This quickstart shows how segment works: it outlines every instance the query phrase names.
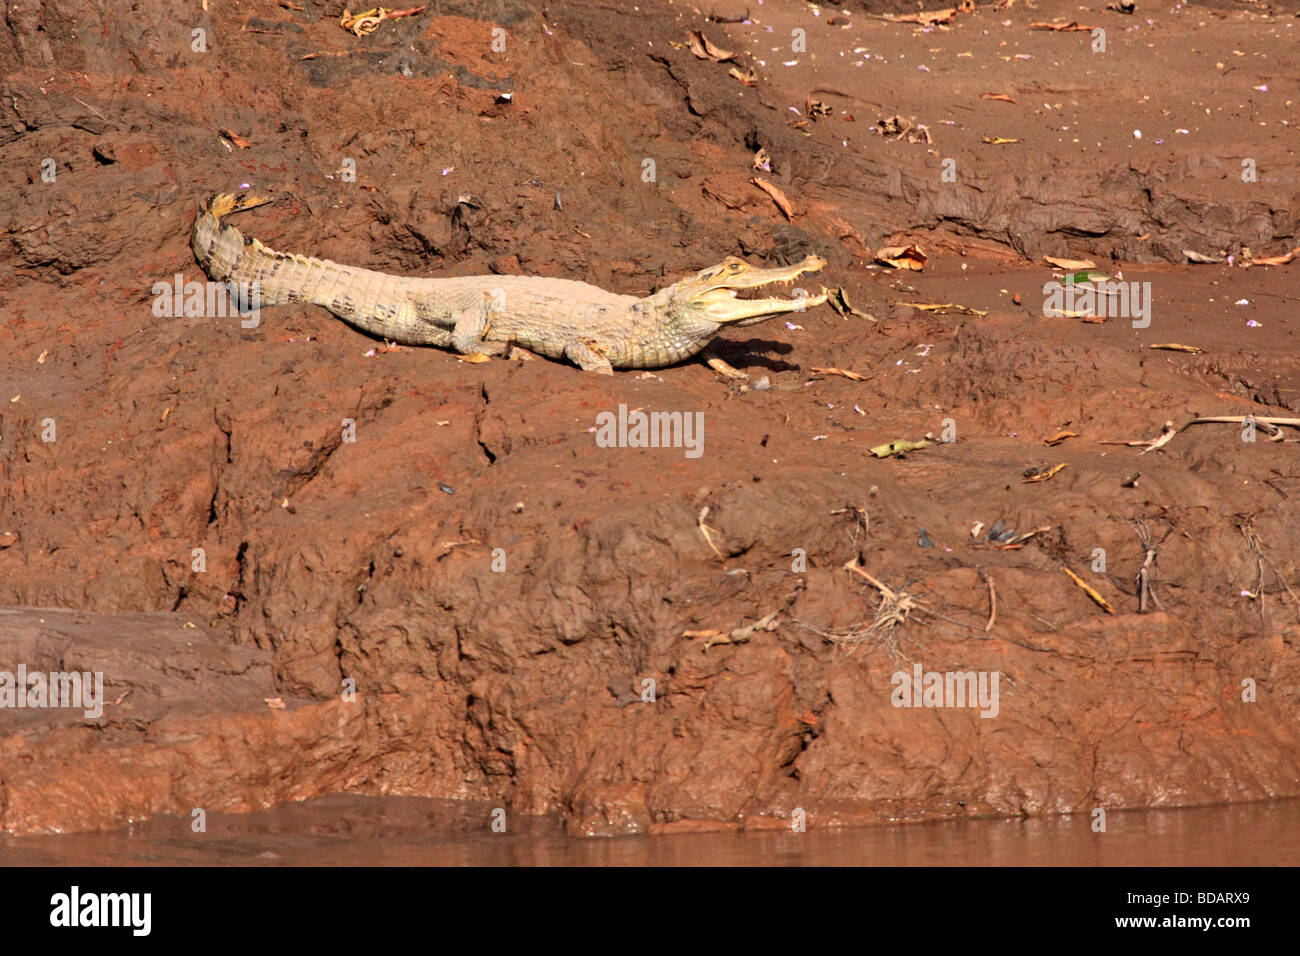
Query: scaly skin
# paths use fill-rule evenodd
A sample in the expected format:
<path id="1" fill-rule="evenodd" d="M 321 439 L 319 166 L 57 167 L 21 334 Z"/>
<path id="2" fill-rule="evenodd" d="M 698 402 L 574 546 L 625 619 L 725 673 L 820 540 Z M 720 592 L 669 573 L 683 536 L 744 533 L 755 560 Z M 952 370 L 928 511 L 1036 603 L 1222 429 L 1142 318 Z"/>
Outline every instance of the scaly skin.
<path id="1" fill-rule="evenodd" d="M 271 201 L 258 196 L 221 194 L 202 204 L 190 243 L 198 261 L 213 280 L 259 289 L 258 306 L 305 302 L 321 305 L 353 326 L 390 341 L 410 345 L 434 345 L 464 353 L 504 354 L 513 344 L 553 359 L 567 359 L 585 370 L 608 374 L 614 369 L 647 369 L 671 365 L 698 354 L 724 325 L 747 326 L 826 302 L 826 290 L 801 298 L 738 298 L 738 293 L 776 283 L 787 284 L 826 265 L 823 259 L 814 255 L 791 267 L 772 269 L 754 267 L 733 257 L 644 298 L 612 293 L 579 281 L 539 277 L 483 276 L 444 278 L 404 277 L 341 265 L 332 261 L 273 251 L 221 221 L 222 216 Z"/>

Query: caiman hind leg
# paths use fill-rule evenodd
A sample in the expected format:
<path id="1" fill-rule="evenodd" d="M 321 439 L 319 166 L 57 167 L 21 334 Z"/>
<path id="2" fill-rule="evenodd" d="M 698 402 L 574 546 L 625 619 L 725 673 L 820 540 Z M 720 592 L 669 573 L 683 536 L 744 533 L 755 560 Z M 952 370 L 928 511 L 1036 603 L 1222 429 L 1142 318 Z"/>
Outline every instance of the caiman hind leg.
<path id="1" fill-rule="evenodd" d="M 613 374 L 613 367 L 608 357 L 599 350 L 599 346 L 594 343 L 575 340 L 566 345 L 564 353 L 565 357 L 571 361 L 584 371 L 602 374 Z"/>
<path id="2" fill-rule="evenodd" d="M 452 346 L 459 353 L 469 355 L 477 353 L 492 356 L 509 356 L 511 348 L 511 341 L 490 341 L 486 338 L 490 332 L 493 305 L 491 294 L 485 292 L 478 301 L 457 314 L 452 333 Z"/>

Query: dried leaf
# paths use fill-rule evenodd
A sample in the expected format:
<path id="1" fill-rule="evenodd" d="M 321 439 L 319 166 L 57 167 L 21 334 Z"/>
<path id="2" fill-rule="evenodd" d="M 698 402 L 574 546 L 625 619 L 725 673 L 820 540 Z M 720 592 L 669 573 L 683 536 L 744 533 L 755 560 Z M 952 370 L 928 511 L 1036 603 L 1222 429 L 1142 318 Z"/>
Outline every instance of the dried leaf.
<path id="1" fill-rule="evenodd" d="M 954 303 L 905 303 L 906 305 L 919 310 L 939 314 L 950 313 L 973 315 L 983 317 L 989 313 L 985 310 L 979 310 Z"/>
<path id="2" fill-rule="evenodd" d="M 986 92 L 981 95 L 981 99 L 1006 102 L 1011 103 L 1015 103 L 1015 100 L 1007 94 L 1003 93 L 994 93 Z"/>
<path id="3" fill-rule="evenodd" d="M 903 440 L 897 440 L 871 448 L 870 453 L 878 458 L 887 458 L 897 456 L 902 456 L 909 452 L 922 449 L 932 444 L 928 439 L 915 442 Z"/>
<path id="4" fill-rule="evenodd" d="M 1031 22 L 1029 25 L 1030 29 L 1043 30 L 1047 30 L 1059 32 L 1092 32 L 1096 27 L 1081 24 L 1076 21 L 1062 22 L 1057 21 L 1052 23 L 1042 22 Z"/>
<path id="5" fill-rule="evenodd" d="M 235 146 L 242 149 L 251 147 L 251 142 L 246 138 L 241 136 L 226 128 L 219 128 L 220 135 L 229 141 Z"/>
<path id="6" fill-rule="evenodd" d="M 1183 249 L 1182 252 L 1189 262 L 1197 264 L 1222 264 L 1225 260 L 1222 256 L 1215 257 L 1203 255 L 1192 250 Z"/>
<path id="7" fill-rule="evenodd" d="M 1191 353 L 1201 353 L 1205 350 L 1199 347 L 1191 346 L 1175 343 L 1159 343 L 1148 346 L 1150 349 L 1167 350 Z"/>
<path id="8" fill-rule="evenodd" d="M 760 147 L 754 155 L 752 162 L 752 168 L 756 170 L 770 172 L 771 170 L 771 163 L 770 158 L 764 148 Z"/>
<path id="9" fill-rule="evenodd" d="M 896 114 L 890 117 L 878 120 L 875 125 L 882 135 L 899 139 L 905 139 L 910 143 L 932 143 L 927 127 L 918 124 L 900 115 Z"/>
<path id="10" fill-rule="evenodd" d="M 876 251 L 875 257 L 877 261 L 895 268 L 916 271 L 921 271 L 928 259 L 922 250 L 914 243 L 907 246 L 898 246 L 884 247 Z"/>
<path id="11" fill-rule="evenodd" d="M 1086 269 L 1092 269 L 1096 268 L 1096 264 L 1090 260 L 1082 260 L 1068 259 L 1049 256 L 1044 256 L 1044 261 L 1061 269 L 1073 272 Z"/>
<path id="12" fill-rule="evenodd" d="M 353 15 L 345 8 L 340 20 L 341 27 L 359 37 L 363 37 L 373 33 L 384 20 L 406 17 L 417 15 L 425 10 L 425 6 L 400 10 L 392 10 L 385 8 L 375 8 Z"/>
<path id="13" fill-rule="evenodd" d="M 902 14 L 883 15 L 881 18 L 891 22 L 900 23 L 914 23 L 922 25 L 933 25 L 950 23 L 955 19 L 958 11 L 955 7 L 933 11 Z"/>
<path id="14" fill-rule="evenodd" d="M 470 354 L 458 356 L 458 360 L 465 363 L 477 364 L 491 361 L 490 356 L 480 352 Z"/>
<path id="15" fill-rule="evenodd" d="M 842 286 L 828 292 L 827 302 L 840 316 L 851 316 L 859 318 L 864 318 L 873 322 L 877 321 L 875 317 L 857 309 L 848 302 L 845 291 Z"/>
<path id="16" fill-rule="evenodd" d="M 749 88 L 757 85 L 758 78 L 756 72 L 751 68 L 742 71 L 737 67 L 733 65 L 728 71 L 729 75 L 733 77 Z"/>
<path id="17" fill-rule="evenodd" d="M 769 182 L 760 178 L 756 177 L 751 181 L 770 196 L 787 220 L 792 220 L 794 211 L 793 207 L 789 200 L 781 190 Z"/>
<path id="18" fill-rule="evenodd" d="M 844 377 L 854 381 L 866 381 L 868 378 L 858 373 L 836 367 L 811 367 L 811 372 L 826 375 L 836 375 Z"/>
<path id="19" fill-rule="evenodd" d="M 1063 430 L 1058 432 L 1049 438 L 1045 439 L 1044 442 L 1047 446 L 1052 447 L 1057 445 L 1072 437 L 1078 437 L 1076 432 Z"/>
<path id="20" fill-rule="evenodd" d="M 692 53 L 698 58 L 711 60 L 715 62 L 723 62 L 734 58 L 735 53 L 720 48 L 707 39 L 701 31 L 693 30 L 688 33 L 689 41 L 689 47 Z"/>
<path id="21" fill-rule="evenodd" d="M 1014 144 L 1021 141 L 1017 138 L 995 137 L 986 137 L 982 137 L 982 142 L 989 145 L 995 145 Z"/>
<path id="22" fill-rule="evenodd" d="M 1025 483 L 1043 482 L 1049 480 L 1064 468 L 1066 467 L 1067 463 L 1060 463 L 1048 469 L 1044 470 L 1032 470 L 1024 476 L 1023 481 Z"/>

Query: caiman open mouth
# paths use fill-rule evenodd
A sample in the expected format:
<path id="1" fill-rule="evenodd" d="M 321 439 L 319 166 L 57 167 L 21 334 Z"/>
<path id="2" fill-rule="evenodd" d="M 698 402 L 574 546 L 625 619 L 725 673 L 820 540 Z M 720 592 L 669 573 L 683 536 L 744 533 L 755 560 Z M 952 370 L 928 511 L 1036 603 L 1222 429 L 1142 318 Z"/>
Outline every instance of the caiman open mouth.
<path id="1" fill-rule="evenodd" d="M 691 300 L 712 321 L 722 324 L 736 323 L 749 324 L 777 315 L 801 311 L 826 302 L 826 290 L 819 287 L 816 292 L 805 289 L 803 295 L 794 295 L 795 290 L 802 288 L 798 280 L 802 275 L 820 270 L 826 263 L 820 256 L 811 255 L 795 265 L 772 269 L 754 267 L 736 259 L 729 259 L 720 266 L 699 277 L 707 286 Z"/>

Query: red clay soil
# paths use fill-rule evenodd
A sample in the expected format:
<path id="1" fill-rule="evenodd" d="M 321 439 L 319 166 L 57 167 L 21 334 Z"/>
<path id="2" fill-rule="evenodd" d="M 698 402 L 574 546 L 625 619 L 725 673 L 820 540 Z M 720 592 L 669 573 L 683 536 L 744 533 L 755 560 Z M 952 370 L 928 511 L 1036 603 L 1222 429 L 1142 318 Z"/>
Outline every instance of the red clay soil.
<path id="1" fill-rule="evenodd" d="M 357 38 L 338 25 L 343 3 L 17 1 L 0 24 L 0 606 L 0 669 L 103 671 L 105 712 L 0 710 L 0 828 L 13 833 L 108 828 L 164 812 L 244 811 L 335 792 L 486 800 L 520 814 L 560 813 L 574 835 L 787 825 L 800 807 L 810 827 L 983 814 L 1051 815 L 1300 795 L 1300 600 L 1297 432 L 1198 423 L 1155 450 L 1103 442 L 1148 441 L 1198 415 L 1300 416 L 1299 265 L 1250 265 L 1300 246 L 1300 23 L 1294 3 L 1138 4 L 1133 14 L 1056 0 L 983 5 L 931 26 L 885 19 L 915 4 L 850 2 L 845 9 L 781 0 L 703 4 L 444 0 Z M 771 266 L 818 252 L 858 315 L 824 308 L 723 335 L 721 353 L 751 381 L 722 380 L 702 363 L 602 377 L 542 359 L 470 363 L 440 349 L 386 348 L 317 307 L 285 306 L 246 329 L 234 318 L 156 317 L 154 283 L 203 279 L 187 244 L 199 200 L 246 185 L 280 197 L 237 223 L 272 246 L 405 275 L 531 274 L 569 277 L 639 295 L 731 254 Z M 1044 314 L 1045 255 L 1078 259 L 1151 289 L 1151 324 Z M 703 413 L 704 451 L 598 447 L 595 416 L 620 408 Z M 892 673 L 923 669 L 999 673 L 1000 712 L 892 706 Z M 916 242 L 930 258 L 920 272 L 874 265 L 880 246 Z M 882 460 L 870 448 L 928 433 L 957 439 Z M 880 589 L 843 566 L 852 561 L 914 609 L 889 625 Z M 735 56 L 722 62 L 692 54 L 689 30 Z M 1105 52 L 1092 31 L 1032 29 L 1052 20 L 1104 29 Z M 789 197 L 788 220 L 755 177 Z"/>

